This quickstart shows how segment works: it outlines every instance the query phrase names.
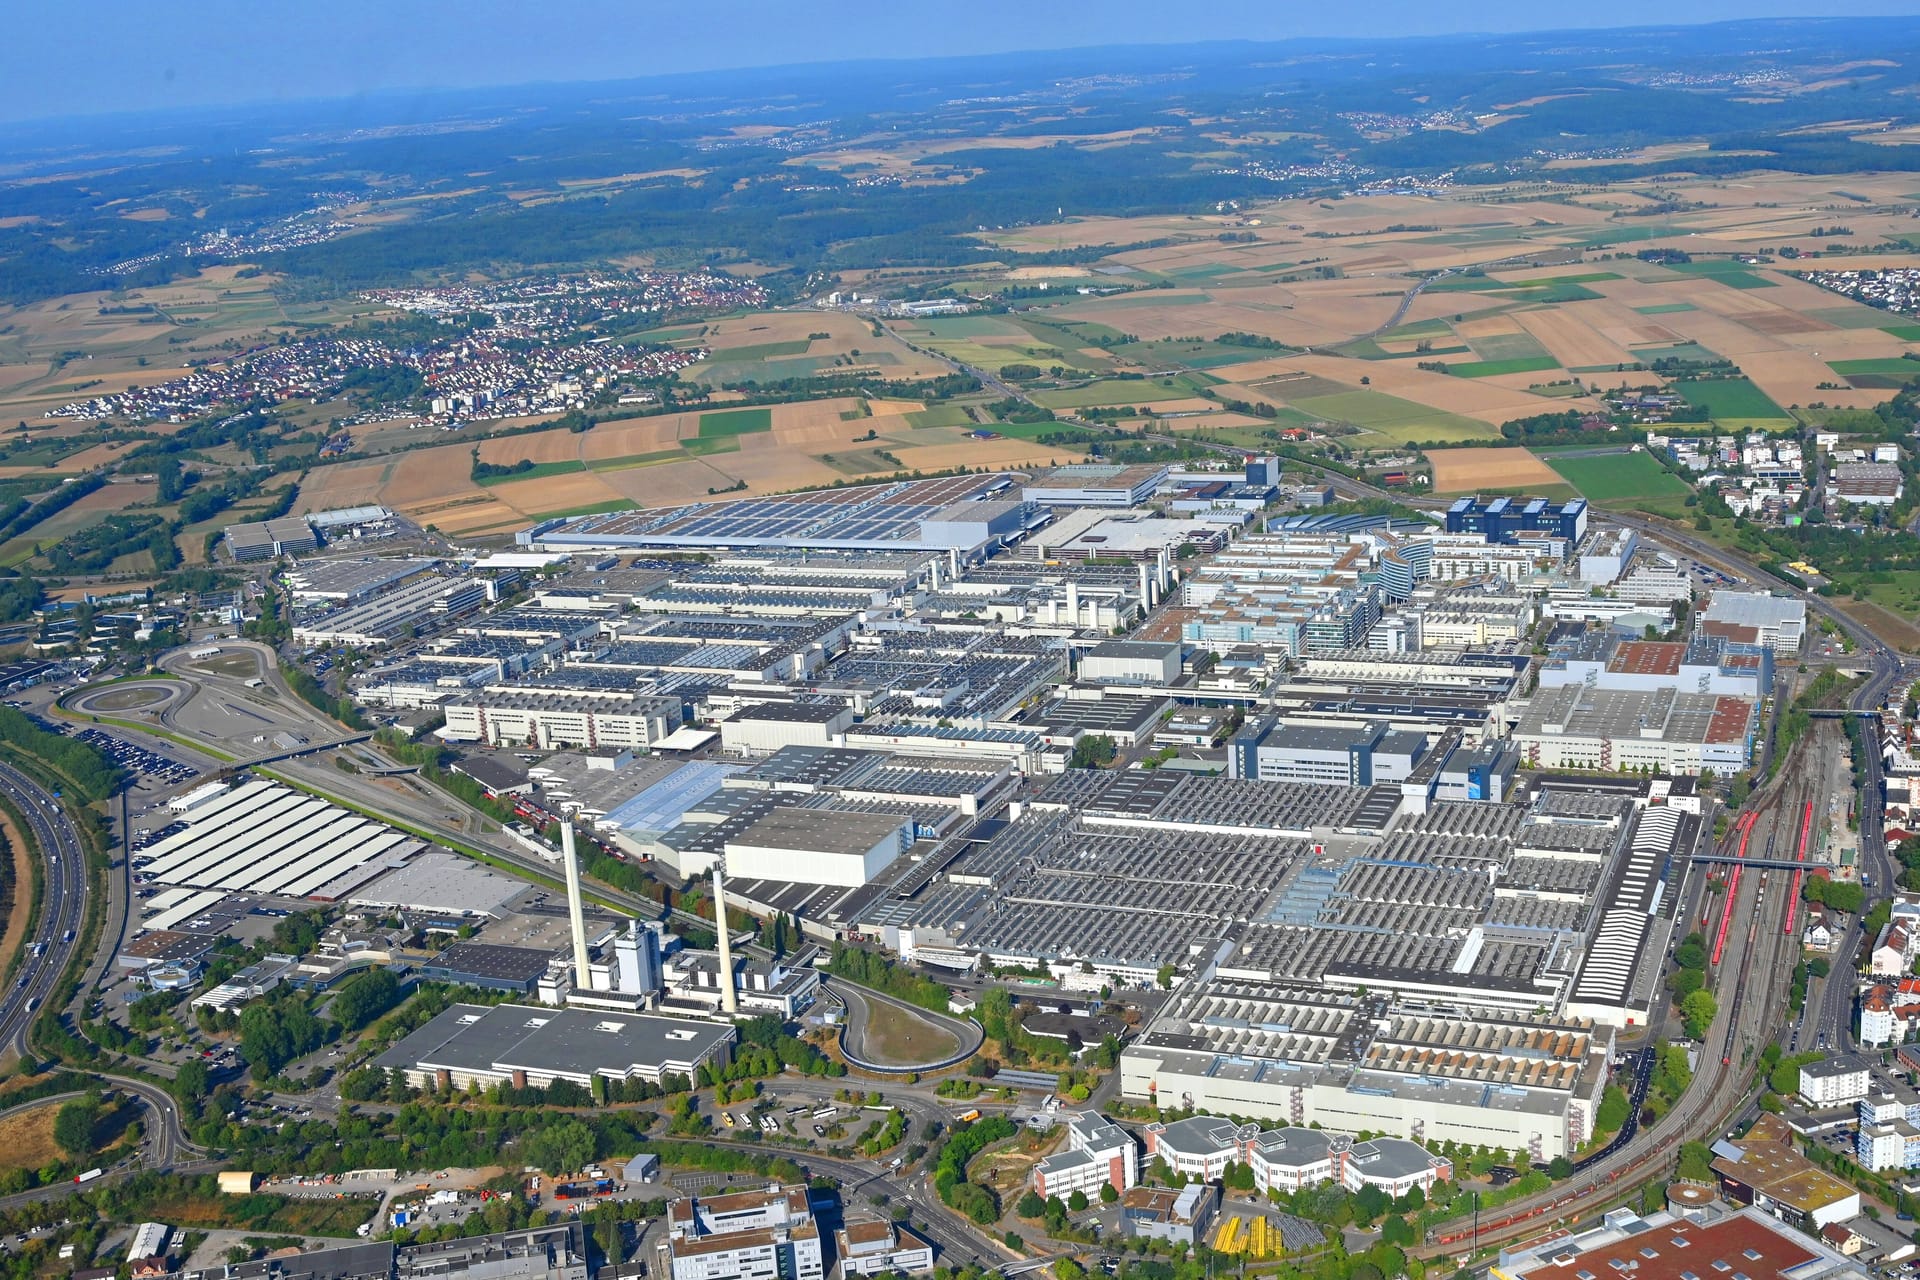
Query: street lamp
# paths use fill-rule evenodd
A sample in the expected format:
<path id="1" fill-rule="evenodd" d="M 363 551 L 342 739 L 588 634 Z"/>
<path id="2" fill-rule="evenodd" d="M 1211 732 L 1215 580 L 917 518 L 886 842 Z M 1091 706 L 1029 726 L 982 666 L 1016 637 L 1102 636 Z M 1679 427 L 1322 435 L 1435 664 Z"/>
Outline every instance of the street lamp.
<path id="1" fill-rule="evenodd" d="M 1480 1192 L 1476 1189 L 1471 1192 L 1473 1199 L 1473 1216 L 1472 1235 L 1470 1247 L 1469 1261 L 1477 1249 L 1478 1218 L 1480 1206 Z"/>

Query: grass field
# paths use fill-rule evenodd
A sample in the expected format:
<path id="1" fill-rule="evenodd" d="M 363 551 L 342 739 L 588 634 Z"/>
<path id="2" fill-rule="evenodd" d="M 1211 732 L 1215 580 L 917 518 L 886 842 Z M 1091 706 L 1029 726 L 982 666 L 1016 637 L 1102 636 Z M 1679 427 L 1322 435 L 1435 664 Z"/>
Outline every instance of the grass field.
<path id="1" fill-rule="evenodd" d="M 770 431 L 772 427 L 772 410 L 768 407 L 753 408 L 702 413 L 699 421 L 698 436 L 707 439 L 719 438 Z"/>
<path id="2" fill-rule="evenodd" d="M 713 361 L 739 362 L 758 361 L 781 357 L 806 355 L 811 344 L 809 340 L 798 340 L 782 341 L 715 349 L 712 356 Z"/>
<path id="3" fill-rule="evenodd" d="M 864 1000 L 865 1013 L 860 1049 L 867 1059 L 877 1064 L 906 1066 L 942 1060 L 958 1051 L 961 1045 L 951 1032 L 914 1013 L 877 1000 Z"/>
<path id="4" fill-rule="evenodd" d="M 1671 389 L 1684 397 L 1689 404 L 1705 409 L 1715 421 L 1791 421 L 1790 416 L 1747 378 L 1684 380 L 1673 382 Z"/>
<path id="5" fill-rule="evenodd" d="M 1737 261 L 1721 260 L 1706 260 L 1671 265 L 1668 269 L 1687 275 L 1704 276 L 1735 289 L 1775 288 L 1778 282 L 1758 274 L 1748 265 Z"/>
<path id="6" fill-rule="evenodd" d="M 43 1104 L 23 1108 L 0 1116 L 0 1169 L 36 1169 L 62 1161 L 64 1153 L 53 1140 L 53 1128 L 60 1104 Z"/>
<path id="7" fill-rule="evenodd" d="M 1583 457 L 1547 457 L 1543 460 L 1592 502 L 1630 505 L 1646 500 L 1683 499 L 1691 492 L 1686 482 L 1668 472 L 1645 452 Z"/>
<path id="8" fill-rule="evenodd" d="M 549 462 L 538 463 L 528 470 L 509 474 L 485 476 L 478 481 L 484 488 L 507 482 L 537 479 L 587 470 L 586 464 L 578 460 L 561 460 Z"/>
<path id="9" fill-rule="evenodd" d="M 1488 424 L 1379 392 L 1361 390 L 1291 401 L 1298 408 L 1319 418 L 1361 426 L 1398 441 L 1460 441 L 1498 438 L 1498 429 Z"/>
<path id="10" fill-rule="evenodd" d="M 538 520 L 557 518 L 568 518 L 633 509 L 636 504 L 624 498 L 570 508 L 530 513 L 531 518 Z"/>
<path id="11" fill-rule="evenodd" d="M 1031 399 L 1045 407 L 1055 409 L 1141 405 L 1162 401 L 1191 398 L 1197 387 L 1213 384 L 1218 379 L 1198 378 L 1191 374 L 1165 378 L 1134 380 L 1104 380 L 1091 383 L 1083 387 L 1050 389 L 1034 392 Z"/>
<path id="12" fill-rule="evenodd" d="M 956 404 L 934 405 L 923 410 L 911 411 L 904 415 L 909 426 L 914 429 L 966 426 L 973 426 L 973 420 L 964 407 Z"/>
<path id="13" fill-rule="evenodd" d="M 1880 374 L 1905 378 L 1920 377 L 1920 362 L 1902 357 L 1879 358 L 1844 360 L 1827 362 L 1829 367 L 1837 374 L 1844 376 L 1867 374 Z"/>
<path id="14" fill-rule="evenodd" d="M 1550 356 L 1535 356 L 1500 360 L 1462 363 L 1449 365 L 1448 372 L 1456 376 L 1467 377 L 1482 377 L 1552 370 L 1559 368 L 1558 363 Z"/>

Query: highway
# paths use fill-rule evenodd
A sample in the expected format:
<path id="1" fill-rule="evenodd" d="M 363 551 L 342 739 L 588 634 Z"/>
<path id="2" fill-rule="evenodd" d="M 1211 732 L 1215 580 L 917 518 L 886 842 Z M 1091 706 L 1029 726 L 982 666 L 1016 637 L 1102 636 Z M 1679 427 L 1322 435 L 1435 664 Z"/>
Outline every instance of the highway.
<path id="1" fill-rule="evenodd" d="M 83 847 L 76 829 L 59 800 L 17 768 L 0 763 L 0 790 L 26 818 L 33 842 L 47 864 L 40 913 L 12 985 L 0 999 L 0 1050 L 23 1056 L 29 1052 L 27 1034 L 79 947 L 88 896 Z M 141 1099 L 150 1114 L 145 1129 L 144 1162 L 151 1167 L 167 1169 L 183 1156 L 198 1158 L 200 1152 L 185 1136 L 176 1102 L 165 1090 L 142 1080 L 98 1072 L 95 1076 Z M 0 1207 L 72 1193 L 77 1188 L 65 1183 L 41 1187 L 0 1201 Z M 131 1165 L 115 1172 L 123 1175 L 134 1170 Z M 83 982 L 81 999 L 90 988 Z"/>
<path id="2" fill-rule="evenodd" d="M 27 1053 L 27 1033 L 43 1002 L 49 998 L 77 946 L 85 909 L 86 885 L 83 847 L 76 829 L 56 799 L 25 774 L 10 765 L 0 764 L 0 791 L 25 816 L 32 841 L 46 863 L 45 887 L 32 938 L 28 940 L 12 986 L 0 998 L 0 1052 Z"/>

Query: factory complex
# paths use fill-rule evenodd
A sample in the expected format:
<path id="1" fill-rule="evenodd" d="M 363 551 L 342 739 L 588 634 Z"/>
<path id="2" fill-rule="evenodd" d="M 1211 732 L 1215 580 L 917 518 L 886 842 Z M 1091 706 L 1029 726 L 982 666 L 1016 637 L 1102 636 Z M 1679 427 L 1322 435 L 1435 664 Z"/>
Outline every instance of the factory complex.
<path id="1" fill-rule="evenodd" d="M 973 975 L 1015 972 L 1084 1002 L 1156 992 L 1117 1055 L 1121 1096 L 1199 1115 L 1150 1133 L 1148 1150 L 1184 1172 L 1247 1164 L 1262 1191 L 1329 1182 L 1399 1195 L 1452 1176 L 1441 1143 L 1518 1153 L 1539 1165 L 1587 1148 L 1617 1063 L 1616 1044 L 1660 1012 L 1682 881 L 1711 834 L 1695 775 L 1738 773 L 1754 760 L 1765 706 L 1806 635 L 1803 602 L 1742 590 L 1617 528 L 1591 528 L 1585 502 L 1465 498 L 1432 513 L 1328 510 L 1325 489 L 1284 483 L 1276 459 L 1252 459 L 1243 472 L 1092 462 L 1032 475 L 988 473 L 559 518 L 526 529 L 514 555 L 304 558 L 282 572 L 296 639 L 317 653 L 355 651 L 334 681 L 382 725 L 446 745 L 451 768 L 513 814 L 504 834 L 566 889 L 535 888 L 302 791 L 241 774 L 180 812 L 136 852 L 134 873 L 155 892 L 121 964 L 160 976 L 194 965 L 203 938 L 294 900 L 461 935 L 425 946 L 381 936 L 330 936 L 315 957 L 270 957 L 199 998 L 233 1003 L 282 982 L 326 985 L 370 963 L 490 993 L 505 1004 L 455 1003 L 387 1049 L 378 1064 L 419 1087 L 652 1086 L 728 1062 L 742 1017 L 828 1024 L 841 1007 L 820 974 L 832 946 L 862 945 L 968 993 Z M 667 912 L 637 920 L 589 904 L 595 861 L 784 926 L 776 949 L 725 926 L 689 945 Z M 1134 1190 L 1133 1140 L 1088 1112 L 1035 1173 L 1049 1188 Z M 671 1243 L 673 1275 L 709 1277 L 739 1242 L 697 1214 Z M 752 1228 L 760 1262 L 805 1271 L 806 1222 Z"/>

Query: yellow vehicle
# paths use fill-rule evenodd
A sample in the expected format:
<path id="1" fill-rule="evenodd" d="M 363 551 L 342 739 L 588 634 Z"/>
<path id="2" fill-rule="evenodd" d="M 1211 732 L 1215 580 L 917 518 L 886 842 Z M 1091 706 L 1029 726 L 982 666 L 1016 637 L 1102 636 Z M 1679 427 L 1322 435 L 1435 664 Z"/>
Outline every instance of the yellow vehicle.
<path id="1" fill-rule="evenodd" d="M 722 1118 L 725 1126 L 729 1128 L 735 1127 L 736 1122 L 734 1116 L 730 1113 L 722 1112 Z"/>

